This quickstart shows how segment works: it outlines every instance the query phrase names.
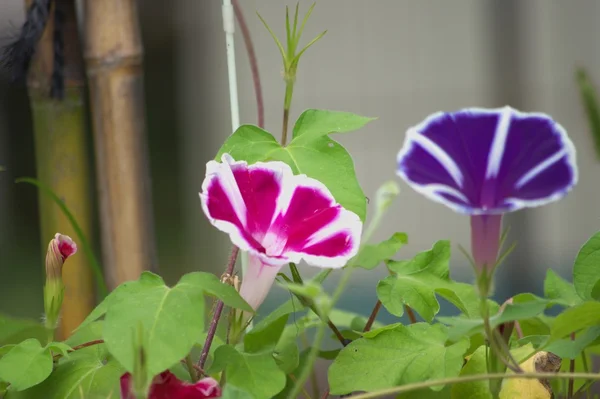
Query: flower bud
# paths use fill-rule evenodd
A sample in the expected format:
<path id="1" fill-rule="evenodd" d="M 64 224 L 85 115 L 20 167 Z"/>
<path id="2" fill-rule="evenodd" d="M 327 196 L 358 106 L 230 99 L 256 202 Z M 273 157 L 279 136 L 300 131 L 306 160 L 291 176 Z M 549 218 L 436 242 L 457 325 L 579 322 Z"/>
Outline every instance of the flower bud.
<path id="1" fill-rule="evenodd" d="M 62 281 L 62 268 L 66 259 L 77 252 L 77 246 L 69 236 L 63 235 L 56 233 L 55 237 L 50 241 L 46 257 L 45 269 L 46 271 L 46 281 L 44 289 L 44 304 L 46 319 L 46 325 L 49 330 L 53 330 L 56 326 L 62 305 L 64 294 L 64 285 Z"/>
<path id="2" fill-rule="evenodd" d="M 50 241 L 46 257 L 45 267 L 47 280 L 58 279 L 62 279 L 62 267 L 67 258 L 77 252 L 77 247 L 74 241 L 68 236 L 56 233 L 54 238 Z"/>

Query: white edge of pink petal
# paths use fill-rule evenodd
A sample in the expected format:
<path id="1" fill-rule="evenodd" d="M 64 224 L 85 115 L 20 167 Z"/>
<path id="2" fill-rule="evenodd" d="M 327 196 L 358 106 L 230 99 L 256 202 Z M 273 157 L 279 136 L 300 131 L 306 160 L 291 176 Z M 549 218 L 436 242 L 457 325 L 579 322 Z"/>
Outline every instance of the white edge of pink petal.
<path id="1" fill-rule="evenodd" d="M 229 222 L 216 219 L 211 216 L 207 206 L 208 198 L 208 188 L 213 180 L 221 178 L 222 174 L 223 168 L 231 169 L 232 166 L 240 166 L 245 167 L 250 170 L 259 169 L 265 169 L 275 173 L 282 173 L 281 181 L 285 181 L 288 177 L 293 177 L 293 173 L 288 165 L 281 161 L 263 162 L 257 162 L 248 166 L 247 161 L 236 161 L 227 152 L 221 156 L 222 163 L 212 160 L 208 162 L 206 168 L 206 176 L 202 185 L 202 190 L 199 194 L 203 211 L 211 224 L 221 231 L 228 234 L 232 243 L 242 250 L 259 256 L 264 260 L 271 264 L 278 265 L 288 263 L 290 260 L 274 259 L 268 258 L 254 249 L 254 248 L 243 236 L 237 226 Z"/>
<path id="2" fill-rule="evenodd" d="M 309 265 L 322 268 L 340 268 L 346 265 L 349 260 L 357 254 L 359 250 L 363 224 L 358 215 L 353 212 L 341 207 L 341 211 L 337 219 L 328 225 L 336 224 L 340 224 L 345 227 L 331 232 L 328 236 L 330 236 L 341 231 L 348 231 L 353 243 L 351 251 L 346 254 L 334 257 L 310 255 L 302 252 L 296 252 L 292 251 L 285 253 L 291 262 L 297 263 L 303 260 Z M 327 187 L 321 182 L 304 174 L 294 175 L 293 183 L 294 189 L 297 187 L 307 187 L 314 188 L 330 200 L 330 206 L 334 207 L 339 205 Z M 291 195 L 286 200 L 288 205 Z"/>

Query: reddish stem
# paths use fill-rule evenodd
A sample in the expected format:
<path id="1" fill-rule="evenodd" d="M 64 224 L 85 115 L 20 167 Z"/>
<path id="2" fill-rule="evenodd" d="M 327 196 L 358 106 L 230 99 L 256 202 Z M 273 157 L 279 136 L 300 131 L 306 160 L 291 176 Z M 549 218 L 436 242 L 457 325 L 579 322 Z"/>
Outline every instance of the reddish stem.
<path id="1" fill-rule="evenodd" d="M 204 345 L 202 349 L 201 355 L 198 364 L 198 366 L 203 369 L 205 365 L 209 352 L 213 340 L 216 333 L 216 331 L 223 309 L 224 305 L 223 301 L 218 300 L 209 327 L 206 340 Z M 226 275 L 231 276 L 233 273 L 235 265 L 239 251 L 239 247 L 233 246 L 228 262 L 225 273 Z"/>
<path id="2" fill-rule="evenodd" d="M 91 341 L 78 345 L 67 351 L 69 353 L 88 347 L 104 343 L 104 340 L 100 339 L 99 340 L 95 340 Z M 61 354 L 57 354 L 53 356 L 54 361 L 64 355 Z"/>
<path id="3" fill-rule="evenodd" d="M 370 330 L 382 305 L 381 301 L 379 300 L 378 300 L 375 305 L 365 326 L 363 330 L 363 332 L 371 331 Z"/>
<path id="4" fill-rule="evenodd" d="M 413 324 L 417 323 L 417 320 L 415 315 L 411 307 L 405 305 L 404 307 L 411 324 Z"/>
<path id="5" fill-rule="evenodd" d="M 246 23 L 238 0 L 232 0 L 232 3 L 237 21 L 241 30 L 247 52 L 252 73 L 253 80 L 256 98 L 258 118 L 258 126 L 264 129 L 264 106 L 260 79 L 257 60 L 249 29 Z"/>

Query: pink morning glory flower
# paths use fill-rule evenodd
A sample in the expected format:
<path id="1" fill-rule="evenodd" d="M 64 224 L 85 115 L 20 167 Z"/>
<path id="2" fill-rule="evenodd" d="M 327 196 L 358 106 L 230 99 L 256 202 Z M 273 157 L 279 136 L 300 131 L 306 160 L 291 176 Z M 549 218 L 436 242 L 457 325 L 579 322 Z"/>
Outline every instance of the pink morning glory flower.
<path id="1" fill-rule="evenodd" d="M 200 399 L 217 398 L 221 397 L 221 390 L 217 381 L 212 378 L 205 378 L 200 380 L 194 384 L 179 380 L 174 374 L 167 370 L 155 377 L 153 380 L 149 390 L 148 399 Z M 121 376 L 120 382 L 122 399 L 135 399 L 132 389 L 132 378 L 131 374 L 127 373 Z"/>
<path id="2" fill-rule="evenodd" d="M 502 214 L 524 208 L 540 206 L 563 198 L 577 182 L 577 170 L 575 149 L 564 128 L 549 116 L 541 113 L 524 113 L 507 106 L 495 109 L 469 108 L 450 113 L 441 112 L 431 115 L 419 124 L 408 129 L 404 144 L 397 157 L 397 174 L 416 191 L 461 213 L 471 215 L 473 257 L 477 268 L 490 270 L 494 268 L 498 254 Z"/>
<path id="3" fill-rule="evenodd" d="M 233 244 L 249 254 L 249 264 L 242 281 L 240 295 L 256 310 L 265 298 L 282 266 L 290 262 L 298 263 L 302 260 L 313 266 L 328 268 L 341 268 L 358 252 L 362 227 L 360 218 L 337 203 L 325 185 L 305 175 L 295 175 L 287 164 L 277 161 L 249 165 L 244 161 L 235 161 L 229 154 L 223 154 L 221 163 L 214 161 L 208 162 L 206 175 L 200 195 L 203 210 L 212 224 L 222 231 L 228 233 Z"/>

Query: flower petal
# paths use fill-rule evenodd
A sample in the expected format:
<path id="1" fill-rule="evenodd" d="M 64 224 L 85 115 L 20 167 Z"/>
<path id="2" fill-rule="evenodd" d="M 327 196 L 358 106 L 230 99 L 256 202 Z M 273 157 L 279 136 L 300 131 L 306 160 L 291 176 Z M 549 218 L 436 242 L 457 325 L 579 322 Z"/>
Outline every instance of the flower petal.
<path id="1" fill-rule="evenodd" d="M 56 233 L 54 239 L 58 251 L 62 257 L 64 262 L 69 256 L 74 255 L 77 251 L 77 245 L 69 236 L 60 234 L 61 233 Z"/>
<path id="2" fill-rule="evenodd" d="M 282 180 L 289 178 L 293 175 L 288 165 L 282 162 L 257 163 L 249 166 L 243 161 L 235 161 L 227 153 L 222 156 L 222 164 L 211 160 L 207 165 L 207 174 L 202 186 L 201 198 L 203 210 L 213 225 L 230 235 L 232 242 L 243 250 L 253 249 L 258 252 L 265 252 L 260 242 L 271 224 L 276 207 L 277 199 L 281 191 Z"/>
<path id="3" fill-rule="evenodd" d="M 248 263 L 247 268 L 244 273 L 240 290 L 240 295 L 255 311 L 261 305 L 269 292 L 274 282 L 278 272 L 281 270 L 282 265 L 270 265 L 264 262 L 260 256 L 250 254 L 248 258 Z"/>
<path id="4" fill-rule="evenodd" d="M 221 390 L 217 381 L 212 378 L 204 378 L 193 384 L 180 380 L 173 374 L 167 370 L 154 378 L 149 390 L 148 399 L 202 399 L 217 398 L 221 397 Z M 120 382 L 122 399 L 134 399 L 131 386 L 131 375 L 127 373 L 121 376 Z"/>
<path id="5" fill-rule="evenodd" d="M 435 113 L 420 124 L 408 130 L 404 145 L 398 155 L 398 174 L 417 191 L 462 213 L 477 214 L 495 214 L 547 203 L 563 197 L 577 182 L 577 173 L 574 147 L 563 128 L 548 116 L 540 113 L 522 113 L 509 107 L 494 109 L 470 108 L 451 113 Z"/>
<path id="6" fill-rule="evenodd" d="M 303 259 L 312 265 L 322 267 L 342 267 L 353 256 L 357 253 L 362 229 L 362 223 L 357 215 L 341 207 L 335 200 L 325 185 L 316 180 L 303 175 L 297 175 L 291 180 L 289 185 L 284 186 L 284 195 L 280 198 L 279 205 L 281 212 L 274 221 L 269 232 L 265 238 L 265 249 L 275 251 L 281 251 L 293 262 L 297 262 Z"/>

